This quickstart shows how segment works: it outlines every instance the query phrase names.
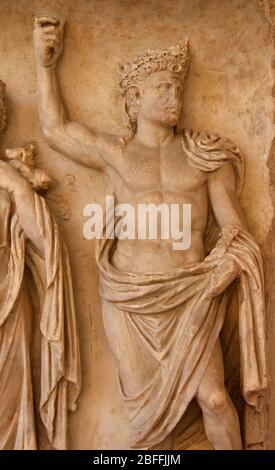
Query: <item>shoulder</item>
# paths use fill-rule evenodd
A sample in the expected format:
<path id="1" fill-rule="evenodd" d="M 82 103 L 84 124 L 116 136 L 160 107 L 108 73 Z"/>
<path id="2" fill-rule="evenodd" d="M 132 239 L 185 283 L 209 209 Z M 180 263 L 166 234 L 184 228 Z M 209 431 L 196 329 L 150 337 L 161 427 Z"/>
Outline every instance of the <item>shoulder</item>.
<path id="1" fill-rule="evenodd" d="M 188 145 L 193 144 L 194 148 L 197 148 L 208 152 L 220 150 L 229 151 L 235 153 L 240 151 L 237 145 L 231 140 L 225 137 L 220 136 L 218 133 L 210 131 L 204 132 L 196 130 L 188 129 L 183 129 L 181 134 L 184 144 L 188 146 Z"/>
<path id="2" fill-rule="evenodd" d="M 103 134 L 98 135 L 97 142 L 97 146 L 103 159 L 105 163 L 105 167 L 106 171 L 111 168 L 119 172 L 121 168 L 125 165 L 126 157 L 128 149 L 128 145 L 129 137 L 121 135 L 107 134 Z"/>
<path id="3" fill-rule="evenodd" d="M 243 184 L 244 168 L 244 161 L 243 156 L 238 146 L 231 141 L 230 139 L 221 137 L 216 132 L 202 132 L 186 129 L 182 131 L 182 141 L 183 149 L 190 163 L 191 164 L 202 171 L 209 173 L 213 173 L 213 178 L 215 174 L 220 178 L 227 174 L 233 174 L 236 180 L 237 192 L 239 193 Z"/>
<path id="4" fill-rule="evenodd" d="M 104 144 L 109 147 L 115 149 L 122 149 L 126 148 L 128 141 L 132 138 L 127 135 L 123 135 L 107 133 L 98 133 L 99 140 Z"/>
<path id="5" fill-rule="evenodd" d="M 76 122 L 72 121 L 67 123 L 66 127 L 71 138 L 76 140 L 81 141 L 82 146 L 89 151 L 95 147 L 105 153 L 111 151 L 122 149 L 126 146 L 127 140 L 126 136 L 122 136 L 100 131 L 99 130 L 91 129 Z"/>
<path id="6" fill-rule="evenodd" d="M 118 153 L 122 152 L 126 149 L 129 139 L 129 137 L 121 135 L 110 134 L 104 133 L 99 133 L 98 136 L 98 143 L 104 153 Z"/>
<path id="7" fill-rule="evenodd" d="M 230 161 L 228 163 L 213 171 L 208 173 L 207 178 L 209 187 L 215 186 L 216 187 L 223 187 L 229 189 L 230 189 L 235 192 L 236 190 L 236 181 L 237 183 L 236 174 L 233 165 Z"/>

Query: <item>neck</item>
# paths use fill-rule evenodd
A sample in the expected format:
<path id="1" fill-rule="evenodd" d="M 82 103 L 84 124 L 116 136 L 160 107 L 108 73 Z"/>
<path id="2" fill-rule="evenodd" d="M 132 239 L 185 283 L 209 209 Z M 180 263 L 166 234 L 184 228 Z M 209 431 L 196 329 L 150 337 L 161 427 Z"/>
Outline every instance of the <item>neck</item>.
<path id="1" fill-rule="evenodd" d="M 161 124 L 147 119 L 139 115 L 138 120 L 138 125 L 137 129 L 136 138 L 142 143 L 147 146 L 152 147 L 162 147 L 172 141 L 174 137 L 174 128 L 166 127 L 162 126 Z"/>

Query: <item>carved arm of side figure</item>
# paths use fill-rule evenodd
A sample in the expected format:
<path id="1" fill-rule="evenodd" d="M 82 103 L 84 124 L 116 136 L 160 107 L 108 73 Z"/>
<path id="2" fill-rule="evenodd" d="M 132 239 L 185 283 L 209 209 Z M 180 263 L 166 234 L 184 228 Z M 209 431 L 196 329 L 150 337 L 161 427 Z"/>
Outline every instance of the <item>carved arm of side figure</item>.
<path id="1" fill-rule="evenodd" d="M 35 207 L 34 192 L 29 183 L 12 164 L 5 161 L 0 160 L 0 187 L 8 192 L 13 199 L 19 220 L 25 234 L 26 238 L 30 240 L 39 252 L 43 255 L 44 253 L 44 246 L 43 241 L 40 236 L 35 213 Z"/>

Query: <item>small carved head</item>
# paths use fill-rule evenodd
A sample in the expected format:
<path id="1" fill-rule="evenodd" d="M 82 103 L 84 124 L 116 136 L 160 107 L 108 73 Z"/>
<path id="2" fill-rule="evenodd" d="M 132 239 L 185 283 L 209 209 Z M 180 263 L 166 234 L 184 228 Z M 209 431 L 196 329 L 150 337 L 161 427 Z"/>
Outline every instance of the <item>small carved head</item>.
<path id="1" fill-rule="evenodd" d="M 48 190 L 52 182 L 51 178 L 46 171 L 34 168 L 36 155 L 37 157 L 38 149 L 36 142 L 30 142 L 22 147 L 10 148 L 5 151 L 6 158 L 18 171 L 30 184 L 33 189 L 38 192 L 44 193 Z"/>
<path id="2" fill-rule="evenodd" d="M 128 115 L 132 133 L 136 132 L 138 115 L 141 113 L 149 119 L 159 122 L 170 127 L 174 127 L 178 122 L 181 113 L 182 103 L 183 83 L 187 73 L 189 62 L 188 40 L 184 45 L 178 45 L 165 49 L 148 50 L 143 54 L 138 56 L 132 61 L 120 67 L 121 75 L 120 87 L 125 100 L 125 109 Z"/>
<path id="3" fill-rule="evenodd" d="M 38 150 L 35 142 L 31 142 L 22 147 L 13 148 L 9 149 L 6 149 L 5 153 L 8 160 L 17 160 L 22 162 L 31 166 L 34 166 L 35 158 Z"/>
<path id="4" fill-rule="evenodd" d="M 5 100 L 4 102 L 5 96 L 5 84 L 0 79 L 0 134 L 5 130 L 7 123 L 7 114 L 5 104 Z"/>

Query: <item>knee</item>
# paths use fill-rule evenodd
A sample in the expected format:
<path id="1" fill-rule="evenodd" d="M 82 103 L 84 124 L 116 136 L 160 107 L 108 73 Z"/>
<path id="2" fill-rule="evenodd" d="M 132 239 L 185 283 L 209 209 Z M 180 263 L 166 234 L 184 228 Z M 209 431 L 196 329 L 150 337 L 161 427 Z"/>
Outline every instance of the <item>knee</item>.
<path id="1" fill-rule="evenodd" d="M 228 406 L 228 396 L 226 390 L 224 389 L 225 390 L 220 390 L 211 392 L 206 394 L 202 394 L 201 396 L 198 396 L 198 401 L 201 408 L 204 413 L 209 414 L 213 414 L 218 415 L 223 414 L 226 410 Z"/>

